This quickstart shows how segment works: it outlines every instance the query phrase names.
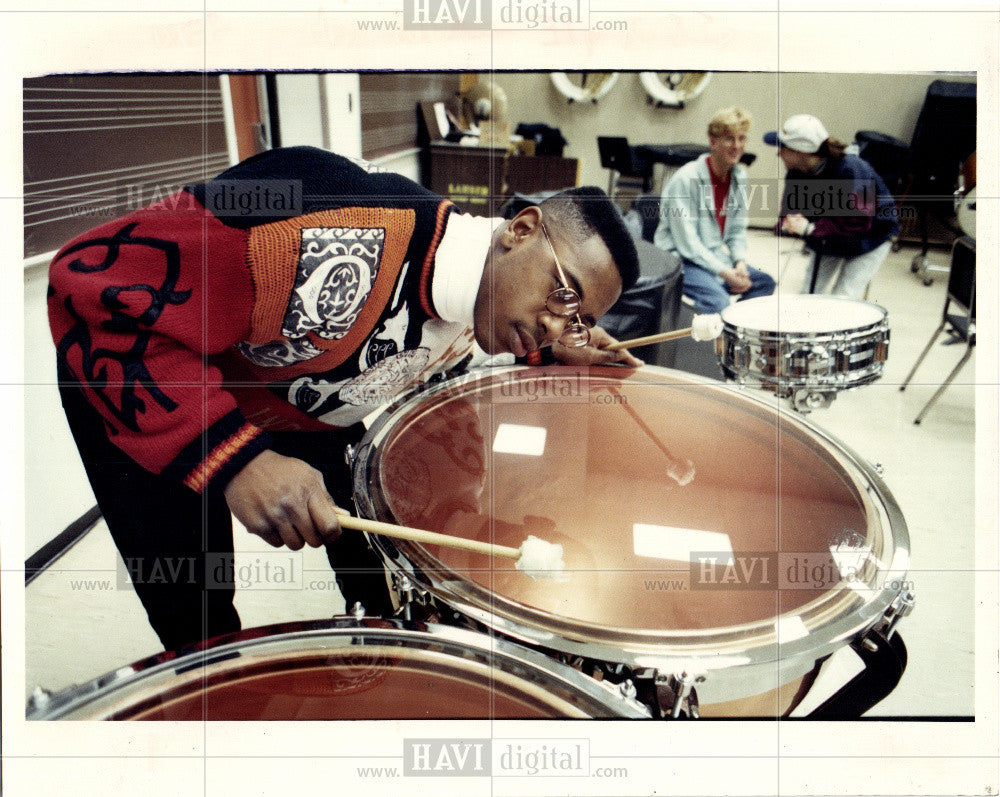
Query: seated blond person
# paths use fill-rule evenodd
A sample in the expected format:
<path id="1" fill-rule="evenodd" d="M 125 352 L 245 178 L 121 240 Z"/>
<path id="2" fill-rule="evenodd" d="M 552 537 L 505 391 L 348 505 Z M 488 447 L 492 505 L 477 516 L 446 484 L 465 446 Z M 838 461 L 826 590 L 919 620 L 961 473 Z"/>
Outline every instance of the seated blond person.
<path id="1" fill-rule="evenodd" d="M 746 234 L 748 222 L 748 197 L 746 169 L 739 161 L 744 153 L 751 117 L 739 108 L 726 108 L 717 112 L 708 125 L 709 153 L 681 167 L 670 180 L 661 199 L 659 223 L 653 239 L 656 246 L 679 257 L 683 266 L 683 293 L 691 299 L 698 313 L 717 313 L 730 304 L 733 294 L 741 300 L 774 293 L 775 282 L 770 275 L 748 265 Z"/>

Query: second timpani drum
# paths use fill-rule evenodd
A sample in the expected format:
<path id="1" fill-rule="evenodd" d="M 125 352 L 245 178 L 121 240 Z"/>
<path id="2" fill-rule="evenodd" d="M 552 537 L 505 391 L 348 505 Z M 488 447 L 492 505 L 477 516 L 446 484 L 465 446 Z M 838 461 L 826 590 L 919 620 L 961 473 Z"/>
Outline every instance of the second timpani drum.
<path id="1" fill-rule="evenodd" d="M 163 653 L 48 697 L 34 699 L 27 720 L 81 719 L 85 720 L 256 721 L 393 719 L 520 719 L 649 718 L 647 708 L 541 653 L 463 629 L 392 620 L 343 618 L 288 623 L 251 629 L 214 639 L 188 651 Z"/>

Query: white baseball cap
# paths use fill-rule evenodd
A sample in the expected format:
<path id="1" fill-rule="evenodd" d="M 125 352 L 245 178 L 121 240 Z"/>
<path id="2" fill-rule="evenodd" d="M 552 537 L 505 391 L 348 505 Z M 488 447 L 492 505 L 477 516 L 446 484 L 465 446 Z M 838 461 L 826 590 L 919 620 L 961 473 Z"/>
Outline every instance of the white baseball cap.
<path id="1" fill-rule="evenodd" d="M 824 142 L 829 138 L 829 134 L 820 120 L 812 115 L 800 114 L 788 118 L 780 131 L 772 131 L 764 135 L 763 139 L 765 143 L 774 146 L 780 145 L 799 152 L 810 154 L 816 153 Z"/>

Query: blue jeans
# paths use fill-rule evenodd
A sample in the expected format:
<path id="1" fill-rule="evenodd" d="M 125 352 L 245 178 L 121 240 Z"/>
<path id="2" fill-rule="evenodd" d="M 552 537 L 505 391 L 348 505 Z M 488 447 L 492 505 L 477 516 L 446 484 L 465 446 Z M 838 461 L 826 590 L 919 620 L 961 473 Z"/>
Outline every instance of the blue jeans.
<path id="1" fill-rule="evenodd" d="M 700 314 L 719 313 L 730 304 L 732 294 L 721 278 L 692 262 L 682 259 L 683 269 L 683 294 L 694 302 L 696 312 Z M 740 300 L 769 295 L 774 292 L 776 284 L 774 279 L 766 273 L 748 266 L 751 286 L 744 294 L 738 294 Z"/>

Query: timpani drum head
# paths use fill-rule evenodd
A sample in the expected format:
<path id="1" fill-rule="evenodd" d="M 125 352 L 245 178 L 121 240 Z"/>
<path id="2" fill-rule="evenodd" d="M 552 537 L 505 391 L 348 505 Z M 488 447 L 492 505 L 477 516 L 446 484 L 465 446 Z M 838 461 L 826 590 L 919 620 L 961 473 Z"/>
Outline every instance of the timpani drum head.
<path id="1" fill-rule="evenodd" d="M 390 568 L 402 572 L 454 610 L 504 634 L 549 649 L 632 665 L 697 660 L 696 669 L 744 665 L 803 671 L 859 629 L 874 622 L 898 593 L 907 558 L 907 536 L 898 508 L 869 467 L 806 422 L 725 385 L 659 368 L 554 368 L 483 371 L 400 401 L 370 430 L 354 460 L 355 492 L 360 512 L 373 518 L 516 547 L 530 535 L 564 546 L 565 580 L 533 580 L 514 568 L 514 562 L 440 546 L 375 539 Z M 739 696 L 738 676 L 728 685 L 716 678 L 718 700 Z"/>
<path id="2" fill-rule="evenodd" d="M 290 623 L 254 629 L 215 639 L 204 648 L 180 654 L 166 653 L 119 670 L 87 684 L 63 691 L 29 714 L 27 719 L 184 720 L 306 720 L 500 718 L 533 719 L 560 718 L 649 718 L 643 706 L 541 654 L 504 641 L 457 628 L 376 619 L 337 618 L 329 621 Z"/>

